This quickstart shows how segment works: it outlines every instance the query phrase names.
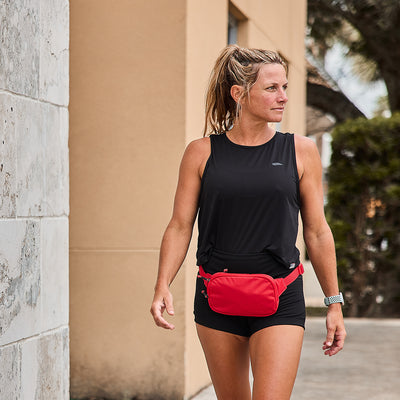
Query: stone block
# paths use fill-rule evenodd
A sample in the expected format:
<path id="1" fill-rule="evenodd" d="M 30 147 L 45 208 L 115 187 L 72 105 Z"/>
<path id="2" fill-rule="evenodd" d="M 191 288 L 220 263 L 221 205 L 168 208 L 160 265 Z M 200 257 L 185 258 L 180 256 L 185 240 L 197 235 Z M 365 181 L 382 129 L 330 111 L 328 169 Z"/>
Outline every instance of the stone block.
<path id="1" fill-rule="evenodd" d="M 19 399 L 36 399 L 36 395 L 38 383 L 38 372 L 40 360 L 38 360 L 38 343 L 40 339 L 40 336 L 35 336 L 21 343 L 21 386 L 20 395 Z"/>
<path id="2" fill-rule="evenodd" d="M 53 103 L 68 106 L 69 100 L 69 0 L 41 0 L 40 25 L 40 63 L 39 86 L 39 95 L 40 99 Z"/>
<path id="3" fill-rule="evenodd" d="M 15 124 L 15 120 L 14 116 L 15 112 L 15 102 L 12 96 L 0 92 L 0 177 L 0 217 L 15 217 L 16 213 L 16 145 Z"/>
<path id="4" fill-rule="evenodd" d="M 69 369 L 65 367 L 69 364 L 68 328 L 66 327 L 54 334 L 52 333 L 41 337 L 38 344 L 38 348 L 37 359 L 39 360 L 38 377 L 38 387 L 36 393 L 37 400 L 45 400 L 52 399 L 69 400 Z M 21 386 L 23 383 L 23 373 L 21 373 Z M 30 400 L 30 397 L 27 397 L 23 400 Z M 23 355 L 22 362 L 23 364 Z"/>
<path id="5" fill-rule="evenodd" d="M 40 32 L 40 0 L 4 0 L 0 2 L 0 77 L 0 87 L 9 91 L 31 97 L 37 98 L 39 93 L 39 78 L 40 46 L 39 34 Z"/>
<path id="6" fill-rule="evenodd" d="M 46 400 L 50 399 L 65 400 L 69 400 L 69 360 L 68 331 L 68 327 L 64 327 L 59 330 L 35 337 L 23 342 L 21 346 L 21 400 Z"/>
<path id="7" fill-rule="evenodd" d="M 69 306 L 69 288 L 68 284 L 69 278 L 69 271 L 68 258 L 69 254 L 68 241 L 68 217 L 62 217 L 60 218 L 46 218 L 42 219 L 41 232 L 42 254 L 42 273 L 41 277 L 42 309 L 42 330 L 44 331 L 68 324 Z"/>
<path id="8" fill-rule="evenodd" d="M 44 120 L 46 116 L 44 110 L 46 105 L 24 98 L 16 98 L 15 105 L 15 123 L 17 146 L 16 152 L 17 168 L 17 216 L 41 216 L 45 215 L 45 166 L 44 157 L 45 139 Z"/>
<path id="9" fill-rule="evenodd" d="M 9 400 L 20 400 L 21 369 L 21 353 L 19 344 L 13 344 L 8 346 L 0 347 L 0 399 Z"/>
<path id="10" fill-rule="evenodd" d="M 50 105 L 45 105 L 45 125 L 44 130 L 46 135 L 45 140 L 46 143 L 44 151 L 45 165 L 45 185 L 46 207 L 45 212 L 47 216 L 69 215 L 69 165 L 68 142 L 68 110 L 63 107 L 57 107 Z"/>
<path id="11" fill-rule="evenodd" d="M 41 284 L 40 261 L 40 220 L 0 220 L 0 346 L 39 333 L 41 324 L 41 309 L 40 298 Z"/>
<path id="12" fill-rule="evenodd" d="M 15 127 L 16 147 L 15 153 L 16 161 L 16 189 L 17 193 L 16 204 L 16 215 L 20 217 L 41 216 L 50 216 L 69 215 L 69 166 L 68 143 L 68 110 L 65 108 L 20 97 L 11 96 L 13 101 L 14 107 L 13 123 Z"/>

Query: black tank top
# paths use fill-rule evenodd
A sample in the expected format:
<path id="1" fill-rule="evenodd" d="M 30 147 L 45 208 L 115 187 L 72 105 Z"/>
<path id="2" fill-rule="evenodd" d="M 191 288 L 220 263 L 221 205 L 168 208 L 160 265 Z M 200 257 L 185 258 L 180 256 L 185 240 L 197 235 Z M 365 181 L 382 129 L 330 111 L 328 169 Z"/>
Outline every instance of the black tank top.
<path id="1" fill-rule="evenodd" d="M 258 146 L 245 146 L 236 144 L 230 141 L 225 134 L 211 135 L 211 152 L 203 174 L 199 200 L 197 266 L 206 264 L 214 250 L 239 255 L 261 253 L 267 253 L 288 269 L 299 265 L 299 252 L 295 245 L 298 231 L 298 217 L 300 205 L 299 190 L 299 179 L 297 169 L 293 134 L 276 132 L 272 139 L 266 143 Z"/>

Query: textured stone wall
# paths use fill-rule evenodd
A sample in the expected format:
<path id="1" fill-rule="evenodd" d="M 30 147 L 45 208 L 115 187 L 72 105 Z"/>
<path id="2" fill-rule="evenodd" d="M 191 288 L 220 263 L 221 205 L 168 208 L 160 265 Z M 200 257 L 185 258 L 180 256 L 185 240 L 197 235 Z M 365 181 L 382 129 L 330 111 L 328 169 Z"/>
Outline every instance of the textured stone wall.
<path id="1" fill-rule="evenodd" d="M 0 399 L 69 399 L 68 260 L 69 170 L 68 157 L 69 50 L 69 0 L 0 0 Z"/>

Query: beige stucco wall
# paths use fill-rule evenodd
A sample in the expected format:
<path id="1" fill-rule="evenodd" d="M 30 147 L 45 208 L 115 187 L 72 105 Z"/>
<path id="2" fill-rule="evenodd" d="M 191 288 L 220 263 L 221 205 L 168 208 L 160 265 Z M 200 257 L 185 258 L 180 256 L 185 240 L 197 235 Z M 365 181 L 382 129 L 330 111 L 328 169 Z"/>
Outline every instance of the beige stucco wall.
<path id="1" fill-rule="evenodd" d="M 71 393 L 76 396 L 100 395 L 111 398 L 162 393 L 177 398 L 183 394 L 184 323 L 183 290 L 175 291 L 177 329 L 173 334 L 154 328 L 149 312 L 157 265 L 160 239 L 171 210 L 179 160 L 185 144 L 185 82 L 181 79 L 185 74 L 185 5 L 183 0 L 174 2 L 121 0 L 114 2 L 103 0 L 71 0 L 71 77 L 70 129 L 71 175 L 70 285 L 71 289 Z M 178 281 L 176 287 L 184 288 Z"/>
<path id="2" fill-rule="evenodd" d="M 185 146 L 189 141 L 202 135 L 205 90 L 212 64 L 227 40 L 228 0 L 179 0 L 172 2 L 156 0 L 141 1 L 71 0 L 70 151 L 71 199 L 70 230 L 70 293 L 71 393 L 75 396 L 103 395 L 112 398 L 134 397 L 154 399 L 158 396 L 174 399 L 187 398 L 210 381 L 194 327 L 192 310 L 195 275 L 195 234 L 187 257 L 180 273 L 172 286 L 176 314 L 173 319 L 177 329 L 172 332 L 161 330 L 153 325 L 149 310 L 156 275 L 160 240 L 171 213 L 180 159 Z M 233 2 L 247 20 L 240 26 L 239 44 L 277 49 L 290 61 L 290 105 L 282 127 L 286 130 L 304 133 L 305 85 L 303 38 L 305 18 L 305 1 L 281 1 L 250 0 Z"/>

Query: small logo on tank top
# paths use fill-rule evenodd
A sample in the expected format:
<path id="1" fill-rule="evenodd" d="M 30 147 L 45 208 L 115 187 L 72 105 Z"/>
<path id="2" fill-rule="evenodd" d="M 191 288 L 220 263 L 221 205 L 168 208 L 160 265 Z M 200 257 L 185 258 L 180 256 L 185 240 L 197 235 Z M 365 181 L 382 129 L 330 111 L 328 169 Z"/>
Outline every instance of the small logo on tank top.
<path id="1" fill-rule="evenodd" d="M 290 269 L 291 269 L 295 268 L 296 264 L 295 263 L 291 263 L 290 265 Z"/>
<path id="2" fill-rule="evenodd" d="M 279 162 L 272 162 L 272 166 L 283 166 L 283 164 Z"/>

